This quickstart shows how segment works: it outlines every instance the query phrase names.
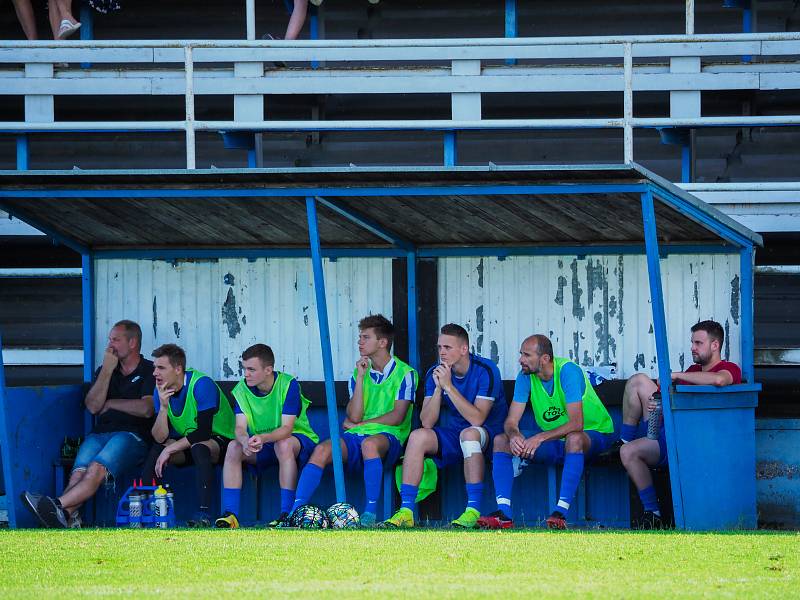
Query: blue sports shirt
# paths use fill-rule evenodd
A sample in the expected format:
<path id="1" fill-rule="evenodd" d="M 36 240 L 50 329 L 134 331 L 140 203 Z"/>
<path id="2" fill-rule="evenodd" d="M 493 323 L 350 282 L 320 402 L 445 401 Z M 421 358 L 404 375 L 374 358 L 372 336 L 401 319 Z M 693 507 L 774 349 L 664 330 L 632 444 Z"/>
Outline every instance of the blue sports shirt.
<path id="1" fill-rule="evenodd" d="M 503 388 L 501 375 L 497 366 L 494 362 L 478 355 L 470 354 L 470 365 L 467 372 L 463 377 L 459 377 L 452 371 L 452 384 L 466 400 L 473 404 L 478 399 L 485 399 L 492 402 L 492 406 L 483 426 L 497 433 L 502 431 L 503 424 L 507 414 L 508 408 Z M 472 425 L 459 412 L 446 392 L 443 391 L 441 408 L 446 415 L 446 423 L 445 428 L 460 431 Z M 425 397 L 432 397 L 436 386 L 432 374 L 437 365 L 433 365 L 428 371 L 425 378 Z M 440 414 L 440 424 L 444 415 Z"/>

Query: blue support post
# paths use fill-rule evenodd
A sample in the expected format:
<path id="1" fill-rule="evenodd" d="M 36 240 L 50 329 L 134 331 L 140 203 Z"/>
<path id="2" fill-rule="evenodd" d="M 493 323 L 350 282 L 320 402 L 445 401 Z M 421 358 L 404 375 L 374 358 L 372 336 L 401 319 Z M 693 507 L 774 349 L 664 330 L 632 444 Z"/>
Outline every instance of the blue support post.
<path id="1" fill-rule="evenodd" d="M 343 503 L 346 499 L 345 484 L 340 444 L 339 427 L 332 358 L 332 352 L 329 327 L 320 240 L 316 206 L 316 201 L 314 197 L 306 197 L 307 218 L 308 222 L 314 280 L 314 287 L 317 307 L 326 395 L 326 402 L 328 414 L 336 495 L 337 501 Z"/>
<path id="2" fill-rule="evenodd" d="M 21 134 L 16 136 L 16 166 L 17 170 L 29 170 L 29 141 L 28 134 Z"/>
<path id="3" fill-rule="evenodd" d="M 83 253 L 82 258 L 82 331 L 84 363 L 83 368 L 83 383 L 91 383 L 93 376 L 94 346 L 94 299 L 93 256 L 89 253 Z M 85 420 L 84 425 L 86 433 L 90 432 L 94 421 L 89 411 L 85 411 Z"/>
<path id="4" fill-rule="evenodd" d="M 257 168 L 257 156 L 255 148 L 247 150 L 248 168 Z"/>
<path id="5" fill-rule="evenodd" d="M 451 167 L 457 165 L 457 156 L 456 131 L 448 131 L 444 133 L 444 157 L 443 162 L 444 166 Z"/>
<path id="6" fill-rule="evenodd" d="M 10 527 L 16 527 L 16 511 L 14 499 L 12 494 L 16 491 L 13 486 L 11 465 L 13 464 L 12 459 L 10 433 L 6 419 L 6 408 L 7 396 L 4 372 L 2 337 L 0 334 L 0 463 L 2 463 L 3 488 L 7 497 L 8 522 Z"/>
<path id="7" fill-rule="evenodd" d="M 648 191 L 641 194 L 642 211 L 653 322 L 656 344 L 659 381 L 661 390 L 664 420 L 668 444 L 668 456 L 671 472 L 670 478 L 676 527 L 681 529 L 685 528 L 685 523 L 677 453 L 671 407 L 671 376 L 664 299 L 660 272 L 659 253 L 653 195 Z"/>
<path id="8" fill-rule="evenodd" d="M 753 246 L 740 249 L 740 302 L 741 324 L 741 358 L 743 382 L 754 384 L 754 328 L 753 305 L 754 281 L 753 269 L 754 251 Z"/>
<path id="9" fill-rule="evenodd" d="M 753 11 L 751 2 L 749 0 L 745 2 L 742 13 L 742 29 L 743 33 L 752 33 L 753 29 Z M 742 62 L 747 63 L 752 62 L 752 55 L 742 55 Z"/>
<path id="10" fill-rule="evenodd" d="M 319 18 L 317 6 L 312 5 L 310 8 L 309 27 L 310 33 L 310 39 L 315 40 L 319 40 Z M 311 69 L 319 69 L 319 60 L 311 60 Z"/>
<path id="11" fill-rule="evenodd" d="M 91 6 L 86 1 L 82 1 L 80 7 L 80 17 L 81 27 L 79 31 L 81 41 L 89 41 L 94 40 L 93 27 L 94 12 Z M 91 68 L 91 63 L 85 62 L 81 64 L 81 68 L 86 69 Z"/>
<path id="12" fill-rule="evenodd" d="M 408 354 L 409 364 L 419 372 L 420 367 L 419 362 L 418 322 L 417 315 L 418 306 L 417 297 L 417 271 L 416 267 L 417 255 L 415 251 L 409 251 L 407 254 L 407 272 L 408 338 L 408 343 L 409 347 Z"/>
<path id="13" fill-rule="evenodd" d="M 692 147 L 691 142 L 681 146 L 681 183 L 692 183 Z"/>
<path id="14" fill-rule="evenodd" d="M 505 38 L 517 38 L 517 4 L 516 0 L 505 0 Z M 509 58 L 505 61 L 507 65 L 515 65 L 517 60 L 513 58 Z"/>

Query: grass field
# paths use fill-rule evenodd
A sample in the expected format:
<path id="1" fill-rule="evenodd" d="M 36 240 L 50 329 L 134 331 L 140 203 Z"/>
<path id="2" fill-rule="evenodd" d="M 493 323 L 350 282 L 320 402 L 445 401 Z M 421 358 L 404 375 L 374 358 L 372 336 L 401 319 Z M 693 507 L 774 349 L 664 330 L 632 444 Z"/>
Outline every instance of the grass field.
<path id="1" fill-rule="evenodd" d="M 86 596 L 214 597 L 227 596 L 271 597 L 275 594 L 318 597 L 529 597 L 540 593 L 550 597 L 632 598 L 637 597 L 688 597 L 791 598 L 800 596 L 800 533 L 746 533 L 708 534 L 577 531 L 561 532 L 534 531 L 476 532 L 423 530 L 407 531 L 275 531 L 250 529 L 233 531 L 146 530 L 0 531 L 0 597 L 40 598 Z"/>

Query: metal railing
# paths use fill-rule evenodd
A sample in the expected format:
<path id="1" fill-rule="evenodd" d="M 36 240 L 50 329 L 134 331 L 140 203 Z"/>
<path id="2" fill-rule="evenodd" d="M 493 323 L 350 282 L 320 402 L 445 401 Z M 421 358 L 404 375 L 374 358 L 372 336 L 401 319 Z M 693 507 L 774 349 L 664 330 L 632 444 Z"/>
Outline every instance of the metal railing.
<path id="1" fill-rule="evenodd" d="M 800 89 L 800 33 L 771 33 L 670 36 L 415 40 L 306 41 L 293 42 L 184 40 L 162 41 L 0 42 L 0 82 L 5 94 L 26 96 L 26 121 L 0 123 L 0 132 L 18 134 L 41 132 L 182 131 L 185 135 L 187 169 L 195 169 L 195 134 L 199 131 L 248 131 L 252 132 L 421 130 L 451 132 L 476 130 L 621 129 L 626 164 L 634 160 L 633 133 L 634 129 L 800 125 L 800 114 L 773 116 L 702 116 L 699 112 L 699 95 L 708 90 Z M 194 118 L 195 97 L 221 93 L 237 99 L 256 99 L 273 94 L 344 94 L 450 94 L 452 110 L 451 119 L 321 120 L 269 120 L 257 111 L 242 111 L 232 120 L 205 121 Z M 621 115 L 562 119 L 483 119 L 481 113 L 482 93 L 588 92 L 621 92 Z M 70 95 L 183 95 L 185 102 L 185 119 L 157 121 L 53 121 L 53 97 Z M 694 94 L 696 110 L 659 118 L 634 117 L 634 92 L 658 91 Z M 52 66 L 64 62 L 106 65 L 89 70 L 67 70 Z M 292 64 L 293 68 L 270 68 L 275 61 Z M 326 64 L 326 68 L 313 68 L 311 64 Z"/>

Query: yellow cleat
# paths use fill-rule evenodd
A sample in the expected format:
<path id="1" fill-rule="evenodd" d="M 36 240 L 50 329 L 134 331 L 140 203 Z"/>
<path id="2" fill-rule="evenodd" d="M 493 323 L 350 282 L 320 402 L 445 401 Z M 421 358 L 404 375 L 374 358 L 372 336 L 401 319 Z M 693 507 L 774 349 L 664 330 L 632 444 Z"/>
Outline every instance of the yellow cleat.
<path id="1" fill-rule="evenodd" d="M 240 527 L 238 520 L 235 514 L 227 512 L 221 517 L 215 521 L 215 528 L 232 529 L 236 529 Z"/>
<path id="2" fill-rule="evenodd" d="M 408 508 L 400 508 L 394 515 L 382 523 L 382 527 L 387 528 L 414 528 L 414 518 L 413 511 Z"/>

